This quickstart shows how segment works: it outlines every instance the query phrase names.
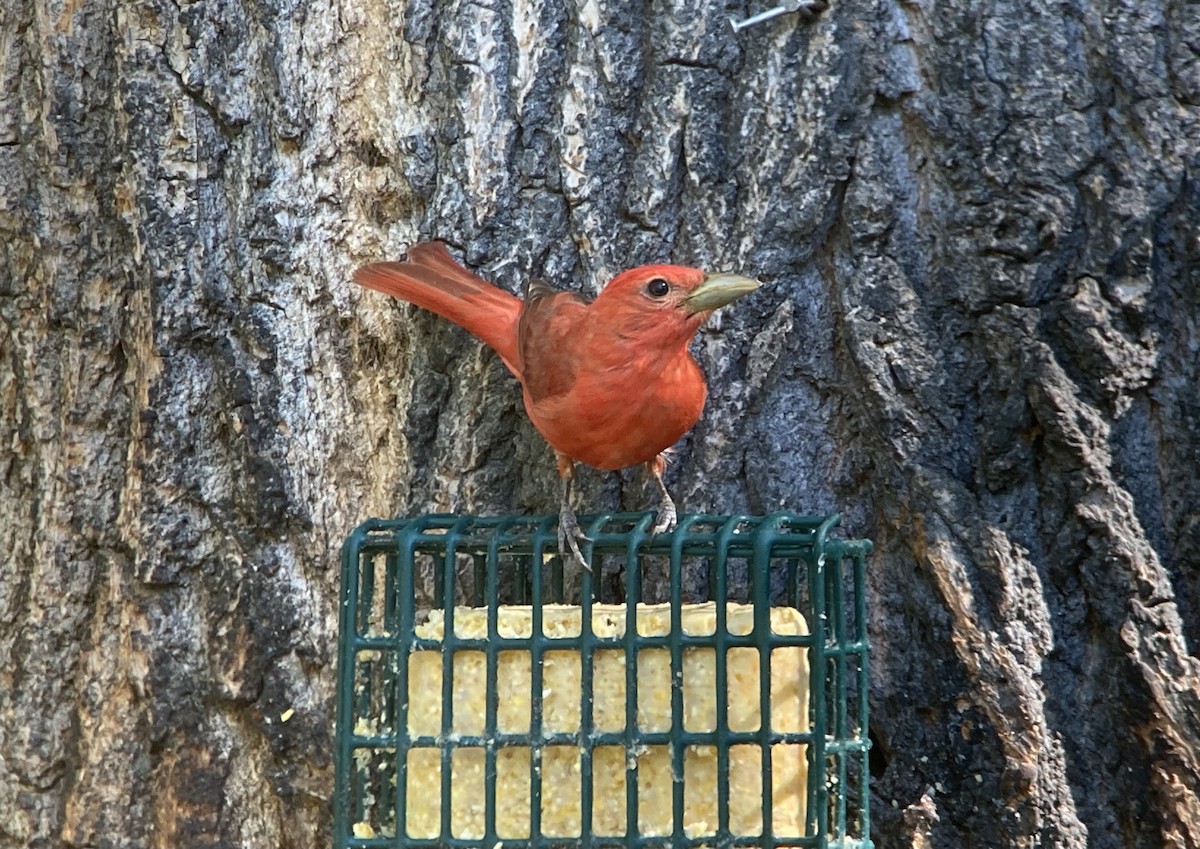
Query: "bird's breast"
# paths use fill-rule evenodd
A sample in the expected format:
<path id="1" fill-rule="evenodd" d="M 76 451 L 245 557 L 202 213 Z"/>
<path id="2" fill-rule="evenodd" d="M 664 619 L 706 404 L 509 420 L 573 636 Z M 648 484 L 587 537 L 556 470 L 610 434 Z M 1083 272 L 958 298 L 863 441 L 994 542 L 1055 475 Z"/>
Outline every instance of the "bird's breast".
<path id="1" fill-rule="evenodd" d="M 553 447 L 575 460 L 600 469 L 615 470 L 647 462 L 673 445 L 697 422 L 702 412 L 707 393 L 704 378 L 694 360 L 686 351 L 664 364 L 632 364 L 623 368 L 579 372 L 568 392 L 534 401 L 529 392 L 525 391 L 525 405 L 531 421 Z"/>

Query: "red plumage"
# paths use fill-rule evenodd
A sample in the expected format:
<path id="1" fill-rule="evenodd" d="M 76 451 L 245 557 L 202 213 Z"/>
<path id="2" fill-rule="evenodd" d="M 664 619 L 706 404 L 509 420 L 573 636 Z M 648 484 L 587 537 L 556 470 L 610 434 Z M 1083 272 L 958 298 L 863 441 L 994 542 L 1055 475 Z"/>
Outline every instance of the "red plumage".
<path id="1" fill-rule="evenodd" d="M 531 284 L 524 301 L 494 286 L 456 263 L 440 242 L 412 246 L 405 261 L 370 264 L 355 271 L 354 279 L 361 285 L 416 304 L 462 326 L 495 350 L 523 386 L 525 407 L 532 423 L 556 451 L 564 483 L 562 525 L 581 538 L 567 503 L 573 460 L 608 471 L 646 463 L 664 498 L 656 532 L 674 525 L 674 507 L 662 486 L 663 453 L 699 420 L 707 394 L 704 376 L 688 350 L 690 340 L 712 310 L 752 290 L 758 283 L 735 275 L 707 275 L 698 269 L 672 265 L 645 265 L 617 275 L 590 304 L 574 293 L 556 292 L 540 282 Z M 570 546 L 579 555 L 572 536 Z"/>

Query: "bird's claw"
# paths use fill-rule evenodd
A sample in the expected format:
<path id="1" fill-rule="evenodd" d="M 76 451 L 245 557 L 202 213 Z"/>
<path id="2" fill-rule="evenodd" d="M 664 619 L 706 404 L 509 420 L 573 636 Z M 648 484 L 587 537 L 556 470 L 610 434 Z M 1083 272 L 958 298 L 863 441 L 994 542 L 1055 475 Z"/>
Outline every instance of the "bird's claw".
<path id="1" fill-rule="evenodd" d="M 672 500 L 666 498 L 659 504 L 657 521 L 651 531 L 651 537 L 656 536 L 661 533 L 673 531 L 677 524 L 677 513 L 676 508 Z"/>
<path id="2" fill-rule="evenodd" d="M 652 537 L 671 531 L 677 526 L 677 512 L 676 507 L 662 479 L 665 462 L 665 455 L 661 455 L 647 464 L 647 468 L 659 492 L 659 503 L 657 513 L 657 521 L 651 532 Z"/>
<path id="3" fill-rule="evenodd" d="M 591 542 L 592 540 L 580 528 L 574 513 L 570 508 L 564 505 L 560 512 L 558 530 L 558 539 L 560 555 L 565 556 L 568 549 L 582 566 L 590 572 L 592 567 L 583 555 L 577 541 Z"/>

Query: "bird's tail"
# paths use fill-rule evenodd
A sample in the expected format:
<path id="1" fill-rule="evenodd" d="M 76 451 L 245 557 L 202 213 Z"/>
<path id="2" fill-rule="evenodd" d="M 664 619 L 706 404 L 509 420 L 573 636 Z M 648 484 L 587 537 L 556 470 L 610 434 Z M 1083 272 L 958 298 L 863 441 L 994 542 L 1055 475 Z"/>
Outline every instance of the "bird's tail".
<path id="1" fill-rule="evenodd" d="M 513 374 L 521 377 L 518 338 L 518 327 L 522 306 L 520 299 L 478 277 L 456 262 L 441 242 L 419 243 L 410 248 L 405 261 L 369 264 L 356 270 L 352 277 L 360 285 L 401 299 L 433 312 L 466 329 L 495 350 Z"/>

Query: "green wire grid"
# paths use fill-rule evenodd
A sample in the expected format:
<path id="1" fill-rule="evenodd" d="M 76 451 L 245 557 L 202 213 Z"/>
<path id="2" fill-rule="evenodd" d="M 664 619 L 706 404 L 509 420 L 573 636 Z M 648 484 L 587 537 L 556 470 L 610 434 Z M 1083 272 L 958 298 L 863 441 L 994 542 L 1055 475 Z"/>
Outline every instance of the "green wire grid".
<path id="1" fill-rule="evenodd" d="M 335 756 L 334 847 L 346 847 L 620 847 L 836 847 L 871 849 L 868 802 L 868 647 L 865 606 L 865 559 L 873 547 L 869 541 L 830 538 L 840 517 L 684 515 L 673 532 L 652 537 L 652 512 L 580 517 L 589 541 L 581 546 L 595 571 L 566 569 L 557 554 L 556 517 L 486 517 L 443 515 L 364 522 L 343 545 Z M 682 659 L 686 647 L 713 648 L 717 694 L 727 692 L 725 650 L 742 645 L 758 649 L 760 729 L 739 733 L 728 728 L 726 699 L 716 698 L 716 729 L 708 733 L 683 730 Z M 581 834 L 575 838 L 541 834 L 541 756 L 547 745 L 579 746 Z M 807 818 L 804 837 L 783 837 L 772 834 L 771 750 L 778 743 L 804 743 L 808 765 Z M 771 649 L 802 645 L 808 651 L 809 732 L 773 732 L 770 720 Z M 576 734 L 542 734 L 542 661 L 547 651 L 578 650 L 581 680 L 580 728 Z M 657 837 L 639 834 L 636 753 L 651 745 L 670 747 L 674 833 Z M 497 750 L 516 745 L 530 750 L 530 830 L 527 839 L 500 838 L 496 829 Z M 597 745 L 627 747 L 625 836 L 592 833 L 592 756 Z M 694 744 L 716 747 L 718 825 L 713 835 L 688 837 L 683 828 L 685 750 Z M 408 752 L 420 748 L 440 750 L 441 837 L 411 838 L 406 829 Z M 761 748 L 762 835 L 730 833 L 729 747 L 750 742 Z M 484 750 L 484 835 L 477 839 L 451 835 L 452 756 L 464 746 Z M 408 657 L 413 650 L 442 650 L 441 735 L 410 737 L 408 721 Z M 637 727 L 637 651 L 652 646 L 670 651 L 672 731 L 642 732 Z M 531 653 L 530 732 L 498 733 L 498 653 L 515 649 Z M 593 727 L 592 674 L 597 649 L 625 650 L 626 722 L 623 732 L 600 732 Z M 483 652 L 487 668 L 483 735 L 452 734 L 454 652 Z M 578 604 L 582 611 L 579 637 L 545 637 L 541 606 L 548 603 Z M 671 627 L 667 636 L 641 636 L 633 626 L 638 602 L 669 602 Z M 716 628 L 711 636 L 686 635 L 681 626 L 682 605 L 698 601 L 715 601 Z M 599 603 L 627 604 L 625 635 L 607 639 L 593 633 L 592 606 Z M 531 605 L 531 637 L 500 637 L 497 625 L 500 604 Z M 454 605 L 487 608 L 487 638 L 474 640 L 455 634 Z M 808 621 L 808 635 L 783 635 L 770 631 L 771 605 L 797 607 Z M 740 636 L 727 630 L 727 601 L 752 604 L 752 632 Z M 442 640 L 421 639 L 414 631 L 432 608 L 445 610 Z M 664 567 L 666 598 L 645 598 L 644 574 Z"/>

